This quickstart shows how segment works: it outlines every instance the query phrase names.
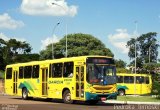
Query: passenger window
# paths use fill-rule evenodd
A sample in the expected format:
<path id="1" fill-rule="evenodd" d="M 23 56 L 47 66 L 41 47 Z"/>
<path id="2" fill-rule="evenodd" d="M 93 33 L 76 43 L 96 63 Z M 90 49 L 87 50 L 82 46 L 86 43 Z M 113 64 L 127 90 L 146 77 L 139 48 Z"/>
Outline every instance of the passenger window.
<path id="1" fill-rule="evenodd" d="M 79 72 L 80 68 L 78 67 L 76 67 L 76 81 L 77 81 L 81 80 L 79 79 L 79 75 L 80 71 Z"/>
<path id="2" fill-rule="evenodd" d="M 141 84 L 144 83 L 144 77 L 140 76 L 136 76 L 136 82 L 137 84 Z"/>
<path id="3" fill-rule="evenodd" d="M 81 81 L 84 81 L 84 66 L 81 66 Z"/>
<path id="4" fill-rule="evenodd" d="M 134 77 L 132 76 L 124 76 L 124 83 L 134 83 Z"/>
<path id="5" fill-rule="evenodd" d="M 123 76 L 117 76 L 117 83 L 123 83 Z"/>
<path id="6" fill-rule="evenodd" d="M 73 77 L 73 69 L 74 65 L 73 62 L 65 62 L 64 65 L 63 77 Z"/>
<path id="7" fill-rule="evenodd" d="M 53 77 L 52 76 L 52 67 L 51 69 L 52 65 L 50 63 L 49 68 L 49 78 Z"/>
<path id="8" fill-rule="evenodd" d="M 63 64 L 61 63 L 54 63 L 56 64 L 52 64 L 52 77 L 62 77 L 62 70 Z"/>
<path id="9" fill-rule="evenodd" d="M 149 84 L 149 77 L 146 77 L 146 84 Z"/>
<path id="10" fill-rule="evenodd" d="M 23 67 L 21 67 L 23 66 L 19 67 L 19 79 L 22 79 L 23 77 Z"/>
<path id="11" fill-rule="evenodd" d="M 24 69 L 24 78 L 31 78 L 32 70 L 32 66 L 25 66 Z"/>
<path id="12" fill-rule="evenodd" d="M 39 76 L 39 65 L 34 65 L 33 68 L 32 78 L 38 78 Z"/>
<path id="13" fill-rule="evenodd" d="M 6 79 L 12 79 L 12 68 L 7 68 L 6 75 Z"/>

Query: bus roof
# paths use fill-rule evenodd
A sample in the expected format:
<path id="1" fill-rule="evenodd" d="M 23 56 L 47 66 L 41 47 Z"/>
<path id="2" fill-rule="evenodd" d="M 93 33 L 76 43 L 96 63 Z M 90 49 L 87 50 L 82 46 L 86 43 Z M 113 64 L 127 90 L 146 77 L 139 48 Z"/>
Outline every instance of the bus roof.
<path id="1" fill-rule="evenodd" d="M 117 76 L 152 76 L 150 74 L 140 73 L 134 74 L 136 73 L 117 73 Z"/>
<path id="2" fill-rule="evenodd" d="M 21 63 L 19 63 L 7 65 L 7 67 L 16 66 L 20 66 L 21 65 L 22 66 L 28 64 L 37 65 L 35 64 L 40 64 L 46 62 L 46 63 L 49 62 L 47 63 L 52 62 L 66 61 L 71 61 L 76 60 L 89 58 L 94 57 L 107 58 L 111 58 L 113 57 L 106 56 L 92 55 L 88 56 L 82 56 L 72 57 L 62 58 L 56 59 L 52 59 L 37 61 L 33 61 Z"/>

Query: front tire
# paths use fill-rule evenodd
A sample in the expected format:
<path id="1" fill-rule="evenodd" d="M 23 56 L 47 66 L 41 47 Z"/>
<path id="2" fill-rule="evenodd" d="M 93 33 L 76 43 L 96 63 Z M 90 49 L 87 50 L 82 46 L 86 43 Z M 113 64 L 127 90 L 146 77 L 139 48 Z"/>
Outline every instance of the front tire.
<path id="1" fill-rule="evenodd" d="M 124 96 L 125 94 L 125 90 L 122 89 L 118 90 L 119 97 L 120 96 Z"/>
<path id="2" fill-rule="evenodd" d="M 73 100 L 71 98 L 71 94 L 69 90 L 66 90 L 63 94 L 63 99 L 64 103 L 68 104 L 72 104 L 73 102 Z"/>

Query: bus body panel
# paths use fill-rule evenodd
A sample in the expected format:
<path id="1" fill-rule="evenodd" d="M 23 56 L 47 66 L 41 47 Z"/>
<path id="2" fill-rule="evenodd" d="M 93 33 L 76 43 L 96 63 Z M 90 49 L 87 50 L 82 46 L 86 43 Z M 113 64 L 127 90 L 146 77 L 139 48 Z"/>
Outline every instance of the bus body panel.
<path id="1" fill-rule="evenodd" d="M 97 85 L 92 86 L 91 84 L 85 84 L 87 85 L 86 88 L 85 97 L 86 95 L 86 100 L 100 100 L 98 98 L 114 99 L 116 99 L 117 95 L 117 87 L 116 89 L 117 85 L 116 84 L 103 86 Z"/>
<path id="2" fill-rule="evenodd" d="M 145 74 L 130 74 L 122 73 L 118 73 L 117 75 L 118 79 L 116 80 L 118 80 L 117 85 L 117 90 L 124 90 L 125 92 L 125 94 L 136 94 L 140 95 L 149 94 L 151 93 L 152 86 L 152 82 L 151 75 Z M 121 76 L 121 80 L 120 78 Z M 136 79 L 136 83 L 135 81 Z"/>
<path id="3" fill-rule="evenodd" d="M 12 77 L 11 79 L 7 78 L 5 78 L 5 88 L 6 94 L 22 96 L 23 89 L 26 88 L 28 92 L 28 97 L 50 98 L 61 99 L 63 99 L 63 95 L 66 90 L 70 91 L 71 96 L 72 100 L 80 100 L 84 101 L 93 100 L 100 100 L 100 98 L 112 99 L 116 99 L 117 95 L 116 83 L 112 84 L 100 85 L 96 85 L 88 83 L 87 78 L 87 73 L 88 69 L 86 59 L 88 58 L 92 58 L 92 61 L 93 60 L 95 56 L 81 56 L 83 57 L 79 57 L 65 58 L 52 60 L 38 61 L 29 62 L 25 63 L 21 63 L 10 65 L 8 65 L 5 69 L 12 68 Z M 55 66 L 60 65 L 61 62 L 62 64 L 62 71 L 61 69 L 62 76 L 58 77 L 52 76 L 56 73 L 52 73 L 52 69 L 57 67 Z M 71 77 L 64 76 L 64 73 L 70 70 L 65 70 L 65 65 L 73 64 L 73 76 Z M 98 58 L 102 58 L 102 63 L 104 63 L 103 58 L 113 59 L 111 57 L 97 56 L 96 57 L 96 62 Z M 38 76 L 34 77 L 33 77 L 37 70 L 38 72 Z M 24 76 L 27 74 L 32 75 L 30 76 Z M 13 89 L 13 85 L 15 86 L 15 90 Z M 96 67 L 101 68 L 101 65 Z M 9 74 L 9 70 L 8 73 L 6 70 L 6 74 Z M 66 65 L 66 68 L 69 68 L 69 66 L 67 67 Z M 31 68 L 27 70 L 26 68 Z M 26 71 L 30 71 L 31 72 L 26 72 Z M 15 77 L 17 78 L 15 81 Z M 38 69 L 35 68 L 38 67 Z M 22 68 L 22 70 L 19 69 Z M 106 66 L 109 64 L 105 65 Z M 55 69 L 54 72 L 56 71 Z M 21 75 L 22 72 L 22 77 Z"/>
<path id="4" fill-rule="evenodd" d="M 7 80 L 5 80 L 5 93 L 11 95 L 13 95 L 13 88 L 11 84 L 13 84 L 13 80 L 11 79 Z"/>

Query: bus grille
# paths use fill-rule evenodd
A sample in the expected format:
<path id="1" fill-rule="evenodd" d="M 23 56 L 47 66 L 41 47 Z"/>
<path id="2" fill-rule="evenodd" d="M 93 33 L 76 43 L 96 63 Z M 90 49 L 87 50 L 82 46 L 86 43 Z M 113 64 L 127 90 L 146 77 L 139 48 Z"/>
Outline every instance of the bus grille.
<path id="1" fill-rule="evenodd" d="M 109 90 L 113 88 L 114 87 L 93 87 L 94 89 L 99 90 Z"/>

